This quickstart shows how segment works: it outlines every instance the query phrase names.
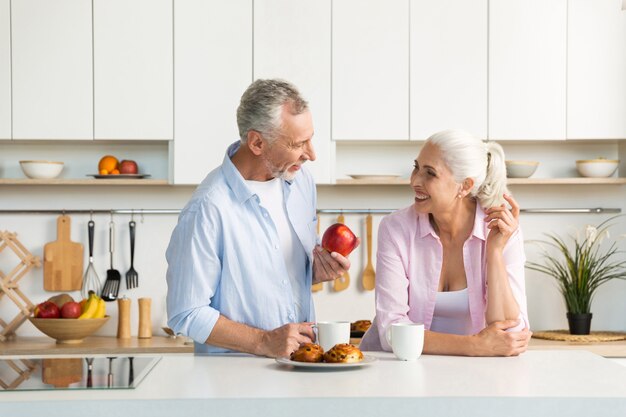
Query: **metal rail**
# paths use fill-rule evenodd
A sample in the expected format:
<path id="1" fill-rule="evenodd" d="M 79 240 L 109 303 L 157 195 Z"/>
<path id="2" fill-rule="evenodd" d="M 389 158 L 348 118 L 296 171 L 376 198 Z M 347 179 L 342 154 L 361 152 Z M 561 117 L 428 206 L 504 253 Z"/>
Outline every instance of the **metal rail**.
<path id="1" fill-rule="evenodd" d="M 179 209 L 94 209 L 49 209 L 45 210 L 39 209 L 13 209 L 11 210 L 0 210 L 0 214 L 104 214 L 117 215 L 121 214 L 132 215 L 157 215 L 178 214 L 182 211 Z M 539 208 L 521 209 L 521 213 L 536 214 L 598 214 L 621 213 L 621 208 L 599 208 Z M 387 214 L 395 211 L 398 209 L 318 209 L 317 212 L 321 214 Z"/>

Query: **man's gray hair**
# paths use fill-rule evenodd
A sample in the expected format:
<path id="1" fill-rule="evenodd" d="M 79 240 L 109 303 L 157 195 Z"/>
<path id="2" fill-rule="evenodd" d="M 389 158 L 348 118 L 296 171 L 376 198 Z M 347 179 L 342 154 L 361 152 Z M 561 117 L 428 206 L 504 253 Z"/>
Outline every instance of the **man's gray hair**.
<path id="1" fill-rule="evenodd" d="M 239 132 L 242 143 L 247 141 L 248 132 L 252 130 L 260 132 L 270 143 L 275 140 L 282 123 L 281 113 L 283 105 L 288 104 L 290 112 L 295 115 L 301 114 L 308 110 L 308 102 L 303 99 L 295 86 L 286 81 L 278 79 L 260 79 L 253 82 L 242 95 L 237 112 L 237 120 Z"/>

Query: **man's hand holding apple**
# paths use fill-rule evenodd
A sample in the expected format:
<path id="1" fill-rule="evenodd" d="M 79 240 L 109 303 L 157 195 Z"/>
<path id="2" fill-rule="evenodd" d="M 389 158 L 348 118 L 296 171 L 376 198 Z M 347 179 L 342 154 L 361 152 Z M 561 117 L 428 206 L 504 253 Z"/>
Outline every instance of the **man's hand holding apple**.
<path id="1" fill-rule="evenodd" d="M 347 256 L 360 245 L 360 240 L 348 227 L 340 223 L 336 223 L 328 228 L 325 232 L 322 239 L 322 246 L 316 246 L 313 252 L 314 257 L 313 270 L 313 284 L 326 281 L 331 281 L 340 277 L 346 273 L 350 268 L 351 264 Z"/>

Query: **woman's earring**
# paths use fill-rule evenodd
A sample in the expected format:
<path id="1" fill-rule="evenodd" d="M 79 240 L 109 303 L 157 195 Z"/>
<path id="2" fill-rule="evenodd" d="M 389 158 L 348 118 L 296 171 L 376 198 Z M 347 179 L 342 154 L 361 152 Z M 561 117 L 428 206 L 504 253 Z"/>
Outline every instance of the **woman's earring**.
<path id="1" fill-rule="evenodd" d="M 457 198 L 461 199 L 462 198 L 462 194 L 460 192 L 457 196 Z"/>

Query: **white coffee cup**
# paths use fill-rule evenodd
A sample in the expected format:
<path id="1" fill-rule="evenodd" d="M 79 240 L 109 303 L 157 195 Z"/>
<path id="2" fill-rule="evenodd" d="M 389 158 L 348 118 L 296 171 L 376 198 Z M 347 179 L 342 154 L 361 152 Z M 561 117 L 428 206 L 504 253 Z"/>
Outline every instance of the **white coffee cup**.
<path id="1" fill-rule="evenodd" d="M 317 328 L 317 342 L 325 352 L 337 344 L 344 343 L 349 343 L 350 339 L 350 322 L 346 321 L 339 321 L 335 322 L 318 322 L 312 327 Z"/>
<path id="2" fill-rule="evenodd" d="M 424 341 L 424 324 L 408 323 L 395 323 L 387 328 L 386 335 L 387 341 L 391 346 L 396 357 L 401 360 L 410 361 L 417 360 L 422 353 Z"/>

